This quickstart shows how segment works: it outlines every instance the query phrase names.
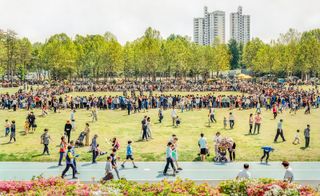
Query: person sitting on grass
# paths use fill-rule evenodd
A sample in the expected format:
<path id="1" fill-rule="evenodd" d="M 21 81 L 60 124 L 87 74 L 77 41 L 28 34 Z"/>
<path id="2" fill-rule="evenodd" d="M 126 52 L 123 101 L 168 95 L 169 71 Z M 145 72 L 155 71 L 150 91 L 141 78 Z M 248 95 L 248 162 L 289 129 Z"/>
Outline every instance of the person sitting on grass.
<path id="1" fill-rule="evenodd" d="M 299 134 L 300 130 L 298 129 L 296 132 L 293 143 L 295 145 L 300 144 L 300 139 Z"/>
<path id="2" fill-rule="evenodd" d="M 264 146 L 260 149 L 263 149 L 263 155 L 260 160 L 262 164 L 263 159 L 266 158 L 266 164 L 268 164 L 268 161 L 270 152 L 274 151 L 274 149 L 272 147 L 268 146 Z"/>
<path id="3" fill-rule="evenodd" d="M 122 168 L 126 167 L 125 166 L 124 164 L 130 159 L 132 162 L 134 168 L 139 168 L 135 165 L 133 155 L 133 150 L 131 145 L 132 143 L 131 139 L 130 141 L 129 139 L 128 144 L 126 150 L 126 159 L 121 165 Z"/>

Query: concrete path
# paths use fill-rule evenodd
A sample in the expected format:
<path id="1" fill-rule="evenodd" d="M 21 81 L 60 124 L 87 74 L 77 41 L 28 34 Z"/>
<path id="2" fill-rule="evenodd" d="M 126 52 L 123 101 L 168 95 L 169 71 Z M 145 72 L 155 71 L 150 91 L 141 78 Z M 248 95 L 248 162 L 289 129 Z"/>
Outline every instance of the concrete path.
<path id="1" fill-rule="evenodd" d="M 210 162 L 181 162 L 180 164 L 183 169 L 176 177 L 191 179 L 198 182 L 208 182 L 211 184 L 216 184 L 220 181 L 229 179 L 233 179 L 242 168 L 244 162 L 239 162 L 223 164 L 218 164 Z M 34 176 L 42 175 L 44 177 L 60 176 L 65 166 L 58 167 L 56 163 L 40 162 L 0 162 L 0 180 L 29 180 Z M 131 163 L 126 163 L 126 168 L 122 169 L 119 166 L 120 176 L 130 180 L 141 182 L 146 182 L 159 181 L 165 178 L 172 179 L 176 179 L 171 176 L 163 176 L 162 174 L 165 163 L 161 162 L 137 162 L 138 169 L 134 169 Z M 295 181 L 304 184 L 320 184 L 320 162 L 290 162 L 295 176 Z M 253 178 L 269 178 L 282 179 L 285 171 L 280 162 L 271 162 L 267 165 L 255 162 L 249 162 L 251 174 Z M 89 182 L 100 180 L 104 175 L 104 171 L 105 163 L 101 162 L 94 164 L 82 162 L 78 162 L 77 166 L 80 173 L 78 176 L 80 181 L 89 183 Z M 71 179 L 71 168 L 66 177 L 66 179 Z M 168 171 L 169 175 L 172 171 Z"/>

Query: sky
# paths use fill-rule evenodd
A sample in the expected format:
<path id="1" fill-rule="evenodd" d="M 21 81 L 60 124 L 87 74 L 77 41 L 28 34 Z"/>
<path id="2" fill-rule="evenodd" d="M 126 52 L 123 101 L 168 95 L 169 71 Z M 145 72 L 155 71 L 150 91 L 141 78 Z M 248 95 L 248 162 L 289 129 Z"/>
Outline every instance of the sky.
<path id="1" fill-rule="evenodd" d="M 166 37 L 173 33 L 192 37 L 193 33 L 193 17 L 203 17 L 203 7 L 208 6 L 209 13 L 216 10 L 221 10 L 226 12 L 226 39 L 228 40 L 230 36 L 229 30 L 230 22 L 229 16 L 231 12 L 236 12 L 239 5 L 243 6 L 243 13 L 251 16 L 251 37 L 258 37 L 267 42 L 277 38 L 280 33 L 284 33 L 290 28 L 294 28 L 301 32 L 316 28 L 320 28 L 320 0 L 0 0 L 0 29 L 11 29 L 17 32 L 20 37 L 27 37 L 33 42 L 43 42 L 53 34 L 64 32 L 73 37 L 77 34 L 103 34 L 108 31 L 116 35 L 117 39 L 123 44 L 127 41 L 132 41 L 141 36 L 142 36 L 147 27 L 155 28 L 161 32 L 162 37 Z"/>

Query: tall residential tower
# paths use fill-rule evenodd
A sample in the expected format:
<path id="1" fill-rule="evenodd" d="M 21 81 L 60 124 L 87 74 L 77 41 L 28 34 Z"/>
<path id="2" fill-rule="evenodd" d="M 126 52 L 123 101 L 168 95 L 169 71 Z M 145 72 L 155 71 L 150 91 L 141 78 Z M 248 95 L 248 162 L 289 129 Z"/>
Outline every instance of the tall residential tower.
<path id="1" fill-rule="evenodd" d="M 235 40 L 239 43 L 241 43 L 245 44 L 250 41 L 250 16 L 248 15 L 243 15 L 242 12 L 242 8 L 240 5 L 238 8 L 238 12 L 230 14 L 230 39 L 234 39 Z"/>
<path id="2" fill-rule="evenodd" d="M 221 11 L 215 11 L 211 13 L 209 13 L 207 7 L 204 7 L 204 17 L 202 18 L 194 18 L 194 42 L 195 42 L 201 45 L 211 45 L 215 40 L 219 40 L 220 44 L 225 42 L 225 12 Z"/>

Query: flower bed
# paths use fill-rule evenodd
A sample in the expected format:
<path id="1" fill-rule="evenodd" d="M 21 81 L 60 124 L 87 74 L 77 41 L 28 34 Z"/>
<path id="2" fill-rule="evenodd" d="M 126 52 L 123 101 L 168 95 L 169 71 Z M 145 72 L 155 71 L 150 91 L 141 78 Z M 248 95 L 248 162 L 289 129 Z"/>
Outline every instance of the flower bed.
<path id="1" fill-rule="evenodd" d="M 304 186 L 292 183 L 289 183 L 281 181 L 269 179 L 258 179 L 256 180 L 231 180 L 222 182 L 218 187 L 219 192 L 227 195 L 250 196 L 311 196 L 316 195 L 316 190 L 308 186 Z"/>
<path id="2" fill-rule="evenodd" d="M 41 178 L 29 181 L 0 181 L 0 195 L 79 195 L 83 196 L 96 195 L 126 195 L 130 196 L 143 195 L 195 195 L 203 196 L 207 195 L 214 196 L 222 195 L 253 196 L 300 196 L 311 196 L 316 195 L 315 190 L 307 186 L 302 186 L 295 184 L 290 184 L 269 179 L 249 180 L 240 181 L 236 180 L 225 181 L 219 184 L 217 188 L 211 186 L 207 184 L 197 184 L 190 180 L 184 180 L 178 179 L 175 181 L 169 181 L 165 180 L 155 183 L 149 183 L 141 184 L 125 180 L 112 181 L 103 183 L 85 184 L 78 182 L 72 182 L 58 178 L 51 178 L 47 179 Z"/>

